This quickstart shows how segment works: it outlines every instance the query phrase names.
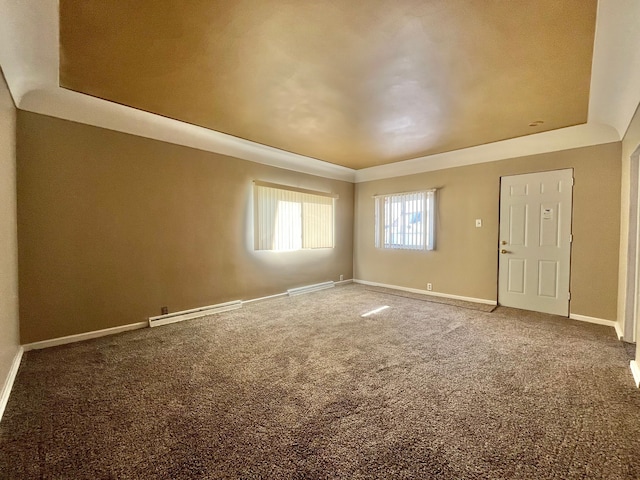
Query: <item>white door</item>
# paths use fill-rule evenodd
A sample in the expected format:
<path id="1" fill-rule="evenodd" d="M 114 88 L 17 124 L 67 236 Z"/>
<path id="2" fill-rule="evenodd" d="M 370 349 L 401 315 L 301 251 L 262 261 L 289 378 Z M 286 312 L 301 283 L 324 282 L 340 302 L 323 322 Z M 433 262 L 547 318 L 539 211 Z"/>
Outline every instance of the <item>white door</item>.
<path id="1" fill-rule="evenodd" d="M 501 177 L 499 259 L 499 288 L 498 299 L 499 305 L 566 316 L 569 316 L 569 294 L 573 169 Z"/>

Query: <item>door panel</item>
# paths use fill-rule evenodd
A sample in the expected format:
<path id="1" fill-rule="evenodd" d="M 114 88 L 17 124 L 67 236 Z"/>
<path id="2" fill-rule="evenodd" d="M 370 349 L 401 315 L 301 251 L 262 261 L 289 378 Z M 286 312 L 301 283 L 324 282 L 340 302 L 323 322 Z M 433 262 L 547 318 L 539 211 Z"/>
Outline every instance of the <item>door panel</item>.
<path id="1" fill-rule="evenodd" d="M 539 245 L 546 247 L 558 247 L 560 244 L 559 232 L 560 232 L 559 226 L 560 222 L 557 213 L 554 216 L 554 212 L 558 212 L 560 205 L 557 203 L 541 203 L 540 220 L 540 240 Z"/>
<path id="2" fill-rule="evenodd" d="M 499 303 L 505 306 L 569 316 L 569 284 L 573 169 L 505 177 L 501 179 L 499 278 Z"/>
<path id="3" fill-rule="evenodd" d="M 526 245 L 527 235 L 528 205 L 511 205 L 509 219 L 510 223 L 509 232 L 509 245 L 518 245 L 522 246 Z"/>
<path id="4" fill-rule="evenodd" d="M 558 295 L 557 286 L 558 288 L 558 262 L 542 260 L 539 263 L 539 269 L 538 296 L 556 298 Z"/>
<path id="5" fill-rule="evenodd" d="M 509 266 L 509 270 L 508 291 L 511 293 L 524 293 L 526 263 L 524 259 L 520 259 L 508 258 Z"/>

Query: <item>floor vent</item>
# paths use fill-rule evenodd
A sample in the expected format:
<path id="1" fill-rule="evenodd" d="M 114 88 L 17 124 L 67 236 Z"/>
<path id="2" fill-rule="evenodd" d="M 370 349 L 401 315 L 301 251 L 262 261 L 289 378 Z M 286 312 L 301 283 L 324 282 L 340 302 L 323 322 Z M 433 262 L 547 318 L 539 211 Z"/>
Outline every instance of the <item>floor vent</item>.
<path id="1" fill-rule="evenodd" d="M 149 318 L 149 326 L 152 327 L 159 326 L 191 319 L 202 317 L 209 315 L 228 311 L 238 309 L 242 307 L 242 301 L 238 300 L 220 304 L 172 313 Z"/>
<path id="2" fill-rule="evenodd" d="M 293 296 L 312 292 L 334 287 L 336 282 L 330 281 L 326 282 L 290 289 L 286 290 L 289 296 Z"/>

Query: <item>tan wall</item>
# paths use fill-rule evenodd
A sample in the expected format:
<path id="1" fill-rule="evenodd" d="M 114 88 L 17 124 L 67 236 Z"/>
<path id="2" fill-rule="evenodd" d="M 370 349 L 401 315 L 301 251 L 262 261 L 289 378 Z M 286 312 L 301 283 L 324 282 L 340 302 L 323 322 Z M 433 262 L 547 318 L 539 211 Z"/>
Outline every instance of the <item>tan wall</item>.
<path id="1" fill-rule="evenodd" d="M 620 214 L 620 142 L 604 145 L 505 160 L 357 184 L 356 189 L 356 215 L 354 265 L 356 279 L 421 289 L 426 289 L 426 282 L 432 282 L 434 291 L 494 301 L 497 297 L 497 256 L 499 212 L 499 184 L 501 176 L 567 168 L 574 168 L 575 184 L 574 190 L 573 225 L 574 242 L 572 248 L 571 313 L 611 320 L 616 319 Z M 438 187 L 437 250 L 432 252 L 380 250 L 374 247 L 374 194 L 408 191 Z M 483 219 L 483 228 L 475 228 L 476 218 Z"/>
<path id="2" fill-rule="evenodd" d="M 160 313 L 161 305 L 175 311 L 239 299 L 248 299 L 279 293 L 291 287 L 352 277 L 353 227 L 353 184 L 285 170 L 112 131 L 19 111 L 17 144 L 18 166 L 18 227 L 19 235 L 21 340 L 26 343 L 137 322 Z M 340 196 L 336 204 L 336 249 L 278 253 L 253 250 L 250 194 L 253 179 L 336 193 Z"/>
<path id="3" fill-rule="evenodd" d="M 15 145 L 16 109 L 1 71 L 0 72 L 0 393 L 19 347 L 18 298 L 17 247 L 16 220 L 16 162 Z"/>

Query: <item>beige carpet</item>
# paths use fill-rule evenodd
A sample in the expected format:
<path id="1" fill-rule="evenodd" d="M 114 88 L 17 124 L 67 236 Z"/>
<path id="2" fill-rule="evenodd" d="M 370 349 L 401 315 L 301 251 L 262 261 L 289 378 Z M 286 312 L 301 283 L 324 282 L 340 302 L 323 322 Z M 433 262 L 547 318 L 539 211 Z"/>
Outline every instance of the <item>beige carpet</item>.
<path id="1" fill-rule="evenodd" d="M 382 287 L 366 286 L 366 290 L 392 295 L 401 296 L 418 300 L 455 306 L 468 309 L 481 311 L 489 313 L 493 311 L 497 308 L 495 305 L 491 305 L 443 297 L 432 296 L 427 294 L 416 293 Z"/>
<path id="2" fill-rule="evenodd" d="M 611 328 L 503 308 L 487 313 L 373 292 L 356 284 L 309 294 L 257 303 L 218 316 L 26 353 L 0 428 L 0 477 L 4 479 L 333 479 L 640 479 L 640 393 L 633 384 L 625 351 Z M 360 315 L 382 306 L 391 307 L 365 318 Z"/>

